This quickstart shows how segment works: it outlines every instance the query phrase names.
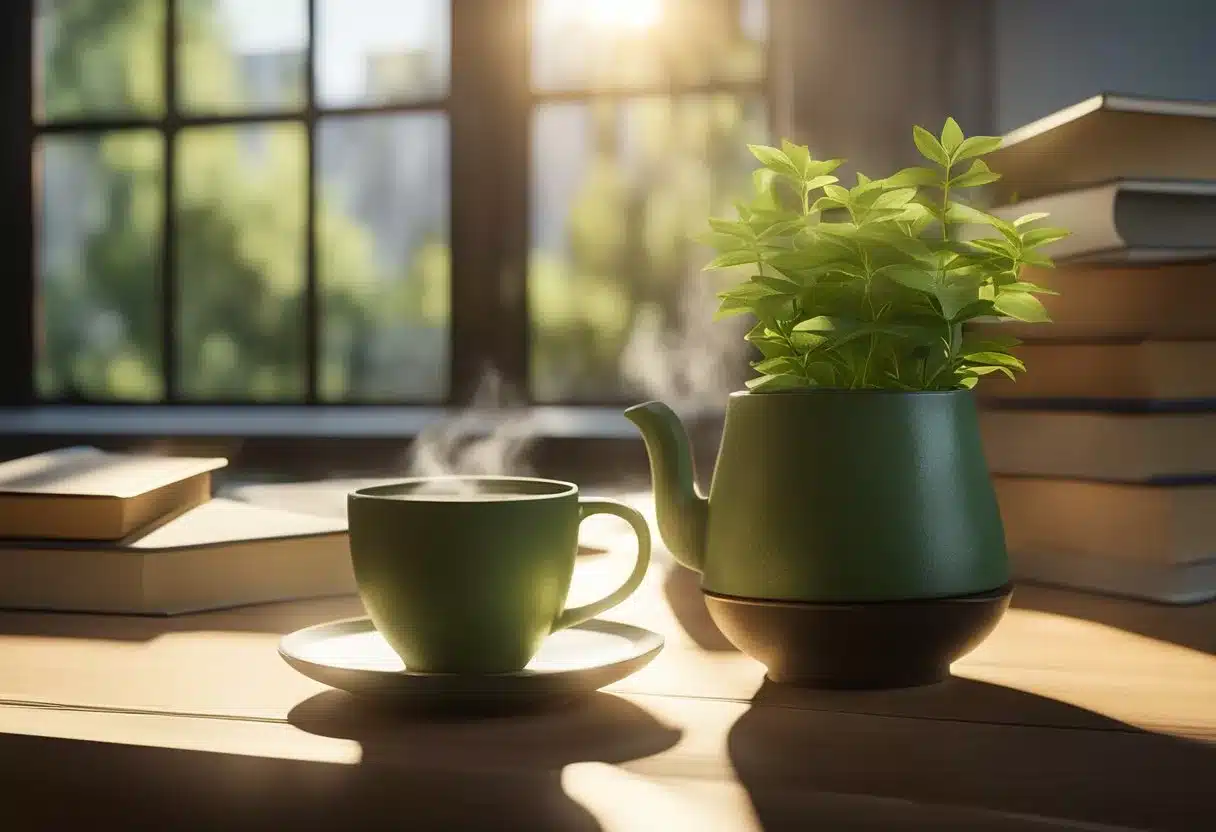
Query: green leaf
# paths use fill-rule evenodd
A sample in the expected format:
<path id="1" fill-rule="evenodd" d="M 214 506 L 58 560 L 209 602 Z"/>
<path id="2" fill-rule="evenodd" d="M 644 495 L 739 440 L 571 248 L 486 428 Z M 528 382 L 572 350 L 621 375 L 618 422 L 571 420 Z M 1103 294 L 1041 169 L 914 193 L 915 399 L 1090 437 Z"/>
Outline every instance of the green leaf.
<path id="1" fill-rule="evenodd" d="M 805 388 L 809 386 L 806 380 L 797 376 L 786 374 L 766 375 L 749 380 L 745 383 L 749 390 L 756 392 L 764 392 Z"/>
<path id="2" fill-rule="evenodd" d="M 833 172 L 842 165 L 846 161 L 843 159 L 829 159 L 827 160 L 813 160 L 808 167 L 807 172 L 808 178 Z"/>
<path id="3" fill-rule="evenodd" d="M 824 193 L 829 197 L 843 204 L 847 204 L 850 199 L 850 193 L 848 189 L 838 185 L 830 184 L 823 187 Z"/>
<path id="4" fill-rule="evenodd" d="M 949 157 L 942 145 L 930 132 L 919 126 L 914 126 L 913 131 L 913 137 L 917 148 L 923 157 L 944 167 L 949 166 Z"/>
<path id="5" fill-rule="evenodd" d="M 909 167 L 901 170 L 882 181 L 889 187 L 924 186 L 940 185 L 942 177 L 939 171 L 925 167 Z"/>
<path id="6" fill-rule="evenodd" d="M 976 365 L 963 368 L 964 377 L 978 377 L 987 375 L 998 372 L 1002 373 L 1012 380 L 1016 380 L 1013 367 L 994 365 Z M 1024 371 L 1024 366 L 1020 369 Z"/>
<path id="7" fill-rule="evenodd" d="M 807 147 L 794 144 L 787 139 L 783 139 L 781 148 L 785 155 L 793 165 L 800 175 L 805 175 L 805 172 L 811 161 L 811 155 Z"/>
<path id="8" fill-rule="evenodd" d="M 950 201 L 946 214 L 947 220 L 951 222 L 995 225 L 995 221 L 1000 222 L 999 218 L 994 217 L 971 206 L 960 202 Z"/>
<path id="9" fill-rule="evenodd" d="M 977 300 L 977 294 L 974 289 L 967 287 L 940 287 L 934 293 L 941 309 L 942 317 L 949 321 L 955 321 L 960 312 Z"/>
<path id="10" fill-rule="evenodd" d="M 902 264 L 893 264 L 876 269 L 874 275 L 880 275 L 900 285 L 922 292 L 931 293 L 935 291 L 936 283 L 933 274 L 923 269 L 912 265 Z"/>
<path id="11" fill-rule="evenodd" d="M 737 237 L 748 240 L 753 239 L 755 235 L 751 227 L 746 222 L 728 220 L 719 218 L 710 218 L 708 222 L 711 228 L 716 232 Z"/>
<path id="12" fill-rule="evenodd" d="M 1018 281 L 1004 284 L 1000 287 L 1002 291 L 1017 292 L 1017 291 L 1035 293 L 1035 294 L 1058 295 L 1059 292 L 1030 282 Z"/>
<path id="13" fill-rule="evenodd" d="M 1023 246 L 1030 248 L 1037 248 L 1059 240 L 1069 236 L 1071 232 L 1061 228 L 1046 227 L 1035 229 L 1027 232 L 1021 236 Z"/>
<path id="14" fill-rule="evenodd" d="M 967 389 L 975 388 L 978 380 L 975 376 L 972 376 L 961 378 L 958 383 L 960 387 Z"/>
<path id="15" fill-rule="evenodd" d="M 1011 259 L 1016 258 L 1018 253 L 1017 248 L 1005 238 L 980 238 L 967 241 L 966 244 L 971 247 L 1006 258 Z"/>
<path id="16" fill-rule="evenodd" d="M 912 187 L 884 191 L 873 202 L 872 207 L 877 208 L 899 208 L 908 204 L 916 196 L 916 189 Z"/>
<path id="17" fill-rule="evenodd" d="M 729 317 L 753 312 L 752 303 L 745 299 L 729 297 L 723 299 L 713 317 L 714 321 L 720 320 Z"/>
<path id="18" fill-rule="evenodd" d="M 978 364 L 1002 366 L 1024 371 L 1025 367 L 1022 361 L 1010 354 L 997 351 L 979 351 L 967 354 L 967 359 Z"/>
<path id="19" fill-rule="evenodd" d="M 802 180 L 802 171 L 798 169 L 785 153 L 778 149 L 762 145 L 749 144 L 748 148 L 757 159 L 768 169 L 798 181 Z"/>
<path id="20" fill-rule="evenodd" d="M 802 291 L 802 286 L 787 279 L 781 277 L 765 275 L 758 275 L 752 278 L 753 282 L 762 286 L 771 293 L 796 295 Z"/>
<path id="21" fill-rule="evenodd" d="M 975 338 L 969 334 L 965 334 L 959 355 L 966 356 L 975 353 L 995 351 L 1002 352 L 1017 346 L 1021 343 L 1018 339 L 1010 338 L 999 338 L 988 336 L 981 338 Z"/>
<path id="22" fill-rule="evenodd" d="M 1045 212 L 1033 212 L 1019 217 L 1013 221 L 1013 225 L 1020 228 L 1022 226 L 1048 217 L 1050 215 Z"/>
<path id="23" fill-rule="evenodd" d="M 835 184 L 839 181 L 837 177 L 830 175 L 818 175 L 806 181 L 804 187 L 809 191 L 825 187 L 827 185 Z"/>
<path id="24" fill-rule="evenodd" d="M 817 199 L 811 207 L 811 211 L 821 213 L 828 210 L 847 208 L 846 203 L 832 197 L 826 196 L 822 196 Z"/>
<path id="25" fill-rule="evenodd" d="M 761 241 L 768 240 L 802 230 L 805 226 L 805 222 L 802 218 L 794 219 L 777 222 L 763 229 L 756 238 Z"/>
<path id="26" fill-rule="evenodd" d="M 775 338 L 754 338 L 749 340 L 765 358 L 772 358 L 792 355 L 793 351 L 785 341 Z"/>
<path id="27" fill-rule="evenodd" d="M 995 309 L 1002 314 L 1020 321 L 1029 322 L 1048 322 L 1050 318 L 1042 304 L 1033 294 L 1026 292 L 1007 292 L 997 296 L 993 303 Z"/>
<path id="28" fill-rule="evenodd" d="M 1053 260 L 1049 257 L 1034 249 L 1027 249 L 1021 254 L 1021 259 L 1025 264 L 1042 268 L 1052 268 L 1054 264 Z"/>
<path id="29" fill-rule="evenodd" d="M 772 374 L 796 374 L 801 371 L 801 366 L 797 359 L 786 356 L 778 356 L 780 357 L 768 358 L 755 363 L 751 366 L 759 372 L 767 375 Z"/>
<path id="30" fill-rule="evenodd" d="M 954 160 L 960 161 L 990 153 L 999 148 L 1002 142 L 1002 137 L 984 136 L 973 136 L 964 140 L 955 153 Z"/>
<path id="31" fill-rule="evenodd" d="M 712 259 L 704 268 L 708 270 L 712 270 L 757 263 L 760 259 L 755 252 L 748 250 L 729 250 Z"/>
<path id="32" fill-rule="evenodd" d="M 808 332 L 793 332 L 790 337 L 790 341 L 796 348 L 806 352 L 812 352 L 830 341 L 829 336 Z"/>
<path id="33" fill-rule="evenodd" d="M 849 331 L 857 327 L 859 322 L 819 315 L 800 322 L 793 327 L 794 332 L 832 332 Z"/>
<path id="34" fill-rule="evenodd" d="M 962 130 L 956 121 L 953 117 L 948 117 L 941 132 L 940 143 L 943 148 L 952 159 L 956 150 L 962 144 L 964 137 Z"/>
<path id="35" fill-rule="evenodd" d="M 951 186 L 956 187 L 974 187 L 992 183 L 997 181 L 1001 178 L 999 174 L 990 171 L 987 165 L 981 160 L 976 160 L 967 172 L 951 180 Z"/>
<path id="36" fill-rule="evenodd" d="M 981 317 L 988 317 L 995 314 L 995 309 L 992 300 L 983 298 L 975 300 L 958 310 L 954 316 L 953 323 L 962 323 L 966 321 Z"/>

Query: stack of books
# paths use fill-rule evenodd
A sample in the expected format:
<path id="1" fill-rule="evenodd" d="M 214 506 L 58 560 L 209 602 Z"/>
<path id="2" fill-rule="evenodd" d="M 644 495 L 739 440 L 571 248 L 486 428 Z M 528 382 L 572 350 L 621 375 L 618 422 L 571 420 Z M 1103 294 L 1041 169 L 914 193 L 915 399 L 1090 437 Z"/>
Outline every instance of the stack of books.
<path id="1" fill-rule="evenodd" d="M 88 446 L 58 450 L 0 463 L 0 608 L 81 612 L 167 615 L 252 604 L 355 592 L 344 518 L 328 518 L 212 497 L 212 473 L 228 464 L 226 460 L 108 453 Z"/>
<path id="2" fill-rule="evenodd" d="M 1055 270 L 1026 269 L 1024 279 L 1055 289 L 1059 296 L 1040 296 L 1054 322 L 1047 324 L 981 324 L 975 328 L 1023 339 L 1016 351 L 1029 369 L 1015 381 L 993 380 L 979 386 L 984 440 L 1001 507 L 1010 552 L 1018 577 L 1167 602 L 1182 603 L 1216 599 L 1216 104 L 1101 95 L 1010 133 L 989 161 L 1002 176 L 996 214 L 1009 218 L 1041 210 L 1050 214 L 1047 224 L 1072 229 L 1073 235 L 1044 250 L 1058 263 Z"/>

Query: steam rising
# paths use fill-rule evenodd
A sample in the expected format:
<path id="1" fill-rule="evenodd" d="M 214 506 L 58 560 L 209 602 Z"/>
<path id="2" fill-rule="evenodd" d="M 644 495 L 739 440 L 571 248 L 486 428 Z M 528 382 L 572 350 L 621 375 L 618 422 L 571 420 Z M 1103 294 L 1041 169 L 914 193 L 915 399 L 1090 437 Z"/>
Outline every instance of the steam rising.
<path id="1" fill-rule="evenodd" d="M 519 399 L 495 370 L 490 369 L 483 375 L 469 408 L 452 417 L 425 427 L 416 438 L 411 448 L 409 463 L 409 476 L 428 477 L 495 475 L 527 475 L 532 473 L 525 455 L 538 433 L 539 421 L 535 413 L 519 405 Z M 468 494 L 476 492 L 471 482 L 458 481 L 434 481 L 420 488 L 418 492 Z"/>
<path id="2" fill-rule="evenodd" d="M 714 323 L 713 316 L 718 304 L 713 285 L 704 275 L 694 275 L 685 281 L 678 305 L 678 324 L 673 328 L 663 327 L 663 312 L 656 304 L 642 306 L 635 317 L 634 324 L 619 365 L 622 378 L 644 398 L 662 400 L 682 417 L 692 418 L 721 410 L 729 393 L 739 386 L 746 344 L 742 339 L 745 330 L 739 326 L 740 317 Z"/>
<path id="3" fill-rule="evenodd" d="M 730 391 L 739 388 L 746 346 L 739 318 L 718 322 L 711 320 L 717 304 L 712 285 L 704 275 L 694 275 L 684 282 L 674 327 L 665 326 L 662 308 L 650 303 L 639 308 L 618 365 L 621 377 L 637 401 L 660 398 L 681 416 L 693 418 L 721 410 Z M 485 373 L 469 408 L 452 417 L 426 427 L 413 442 L 408 464 L 410 476 L 439 477 L 458 475 L 531 475 L 526 455 L 542 428 L 539 412 L 521 406 L 522 400 L 493 369 Z M 475 490 L 469 482 L 447 480 L 430 483 L 422 489 L 428 493 L 469 494 Z"/>

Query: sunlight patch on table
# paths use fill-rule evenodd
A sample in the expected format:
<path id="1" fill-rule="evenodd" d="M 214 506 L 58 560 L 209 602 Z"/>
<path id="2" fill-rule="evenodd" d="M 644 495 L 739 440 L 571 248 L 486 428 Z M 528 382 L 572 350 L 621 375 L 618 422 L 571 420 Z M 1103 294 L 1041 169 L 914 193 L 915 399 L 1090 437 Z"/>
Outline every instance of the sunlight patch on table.
<path id="1" fill-rule="evenodd" d="M 954 675 L 999 685 L 1070 704 L 1138 728 L 1216 743 L 1216 657 L 1204 652 L 1083 619 L 1030 610 L 1012 609 L 989 639 L 953 667 Z"/>

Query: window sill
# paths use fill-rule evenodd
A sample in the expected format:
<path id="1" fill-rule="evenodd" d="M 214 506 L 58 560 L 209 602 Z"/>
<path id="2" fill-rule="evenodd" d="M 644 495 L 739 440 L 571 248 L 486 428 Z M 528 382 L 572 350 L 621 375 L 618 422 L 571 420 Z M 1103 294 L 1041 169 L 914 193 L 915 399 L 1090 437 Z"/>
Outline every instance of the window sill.
<path id="1" fill-rule="evenodd" d="M 401 439 L 413 437 L 428 425 L 458 416 L 462 411 L 443 407 L 407 406 L 268 406 L 47 405 L 41 406 L 0 408 L 0 436 L 17 437 L 209 438 L 322 439 Z M 623 407 L 581 406 L 534 406 L 520 414 L 531 423 L 531 435 L 546 438 L 636 439 L 637 429 L 622 415 Z M 466 413 L 462 418 L 468 419 L 468 432 L 478 432 L 482 423 L 476 415 Z"/>

